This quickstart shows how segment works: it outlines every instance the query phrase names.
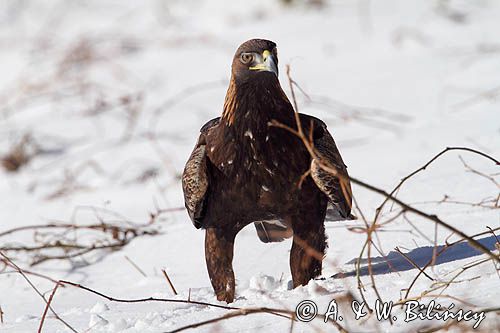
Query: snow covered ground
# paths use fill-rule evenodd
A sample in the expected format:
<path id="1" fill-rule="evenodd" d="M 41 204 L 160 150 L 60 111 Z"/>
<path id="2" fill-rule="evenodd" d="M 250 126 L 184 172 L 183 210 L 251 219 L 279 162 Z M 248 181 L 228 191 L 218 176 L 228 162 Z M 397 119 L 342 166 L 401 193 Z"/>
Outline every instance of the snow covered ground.
<path id="1" fill-rule="evenodd" d="M 5 154 L 27 134 L 41 151 L 17 172 L 0 171 L 0 233 L 13 228 L 55 222 L 88 225 L 102 221 L 124 225 L 124 220 L 145 225 L 156 211 L 184 206 L 179 176 L 203 123 L 221 113 L 233 53 L 240 43 L 256 36 L 270 39 L 278 43 L 282 86 L 289 92 L 283 65 L 291 63 L 292 75 L 311 99 L 299 93 L 299 110 L 325 119 L 337 142 L 352 176 L 389 191 L 403 178 L 447 146 L 466 146 L 500 158 L 500 117 L 498 98 L 500 91 L 500 1 L 328 1 L 322 6 L 297 1 L 291 6 L 279 1 L 7 1 L 0 2 L 0 154 Z M 4 251 L 21 267 L 48 277 L 75 282 L 117 298 L 162 297 L 216 303 L 204 264 L 203 232 L 195 229 L 183 209 L 162 213 L 149 228 L 161 231 L 160 235 L 138 237 L 116 252 L 97 251 L 69 260 L 52 260 L 30 267 L 33 258 L 26 252 Z M 313 300 L 323 314 L 332 298 L 340 303 L 348 291 L 360 301 L 356 277 L 350 275 L 366 238 L 363 220 L 327 223 L 329 243 L 322 279 L 291 291 L 288 258 L 291 242 L 261 244 L 252 225 L 237 236 L 234 262 L 237 285 L 235 307 L 267 307 L 293 310 L 301 300 Z M 471 168 L 498 181 L 499 169 L 490 160 L 469 152 L 459 151 L 446 154 L 403 186 L 397 197 L 441 219 L 469 235 L 486 232 L 475 238 L 494 251 L 495 239 L 486 227 L 500 228 L 500 209 L 492 207 L 500 191 L 495 182 L 466 168 L 459 157 Z M 129 304 L 112 302 L 70 286 L 58 289 L 52 303 L 54 310 L 78 332 L 163 332 L 227 314 L 229 310 L 190 304 L 152 302 Z M 375 248 L 371 249 L 374 280 L 383 301 L 399 301 L 418 271 L 394 249 L 398 247 L 417 264 L 424 265 L 432 256 L 435 247 L 460 238 L 427 220 L 406 213 L 410 223 L 401 216 L 379 229 L 377 242 L 397 272 L 392 272 Z M 7 267 L 0 273 L 0 306 L 4 313 L 0 332 L 36 332 L 45 304 L 21 275 Z M 468 269 L 436 299 L 443 305 L 475 310 L 500 306 L 500 279 L 492 261 Z M 414 285 L 408 297 L 415 297 L 440 282 L 447 281 L 464 266 L 487 257 L 463 242 L 443 253 Z M 250 314 L 195 329 L 208 332 L 281 332 L 290 330 L 290 320 L 268 314 Z M 352 318 L 350 307 L 343 307 L 341 324 L 351 332 L 374 331 L 406 332 L 421 327 L 445 324 L 420 320 L 404 323 L 404 309 L 394 307 L 395 323 Z M 384 198 L 357 185 L 352 188 L 360 209 L 369 221 Z M 29 230 L 0 237 L 0 246 L 34 246 L 47 235 Z M 306 323 L 295 322 L 293 332 L 334 331 L 336 327 L 319 319 Z M 361 273 L 369 306 L 373 307 L 376 297 L 363 259 Z M 500 328 L 499 312 L 491 311 L 479 327 L 490 332 Z M 69 332 L 50 312 L 44 325 L 44 332 Z M 47 298 L 55 283 L 29 274 L 29 278 Z M 165 268 L 179 295 L 174 296 L 161 271 Z M 396 215 L 398 207 L 387 204 L 382 219 Z M 91 243 L 96 233 L 81 233 L 80 240 Z M 341 271 L 347 273 L 345 278 L 330 278 Z M 446 194 L 450 202 L 438 203 Z"/>

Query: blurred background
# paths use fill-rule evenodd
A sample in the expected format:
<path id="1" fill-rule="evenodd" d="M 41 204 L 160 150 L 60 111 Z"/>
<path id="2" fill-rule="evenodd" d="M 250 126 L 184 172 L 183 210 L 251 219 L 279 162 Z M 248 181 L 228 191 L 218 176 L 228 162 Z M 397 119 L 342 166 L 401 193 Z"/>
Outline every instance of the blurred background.
<path id="1" fill-rule="evenodd" d="M 204 268 L 203 234 L 192 227 L 183 208 L 180 174 L 204 122 L 220 115 L 230 75 L 230 63 L 237 47 L 250 38 L 265 38 L 277 42 L 281 84 L 290 97 L 284 65 L 291 65 L 291 74 L 303 90 L 297 93 L 300 111 L 322 118 L 328 125 L 353 176 L 389 190 L 403 177 L 447 146 L 467 146 L 498 157 L 500 153 L 500 116 L 498 100 L 500 89 L 500 1 L 489 0 L 463 1 L 455 0 L 410 1 L 390 0 L 265 0 L 245 1 L 199 0 L 99 1 L 56 1 L 0 0 L 0 230 L 52 222 L 91 223 L 130 221 L 143 224 L 157 221 L 163 236 L 132 241 L 124 251 L 157 280 L 137 284 L 129 264 L 120 265 L 123 255 L 106 258 L 91 254 L 65 261 L 63 266 L 53 261 L 36 266 L 51 274 L 120 291 L 116 278 L 119 273 L 131 293 L 144 294 L 165 282 L 156 268 L 169 262 L 179 290 L 203 285 L 202 294 L 212 301 L 209 284 Z M 420 175 L 398 195 L 411 203 L 436 211 L 471 233 L 482 231 L 485 224 L 500 226 L 498 210 L 436 204 L 447 195 L 457 201 L 480 202 L 498 207 L 498 183 L 464 172 L 465 167 L 456 155 L 442 158 L 431 171 Z M 282 273 L 288 274 L 287 244 L 261 245 L 252 230 L 244 229 L 241 237 L 248 240 L 237 245 L 236 272 L 243 286 L 258 272 L 269 270 L 277 281 Z M 26 312 L 39 316 L 39 306 L 24 307 L 31 301 L 30 291 L 15 296 L 8 313 L 11 318 L 21 318 Z M 330 225 L 331 243 L 362 244 L 364 236 Z M 369 216 L 381 202 L 380 197 L 354 186 L 359 204 Z M 329 254 L 341 264 L 357 257 L 358 246 L 331 246 Z M 14 234 L 0 238 L 0 244 L 39 244 L 38 234 Z M 498 170 L 478 158 L 466 159 L 467 165 L 497 178 Z M 416 246 L 400 233 L 381 234 L 390 250 L 399 239 L 411 248 Z M 27 266 L 41 259 L 28 252 L 10 251 L 11 255 Z M 0 298 L 23 281 L 17 280 L 0 287 Z M 336 273 L 338 268 L 328 266 L 325 274 Z M 399 296 L 397 286 L 386 290 Z M 434 228 L 422 231 L 433 238 Z M 280 261 L 267 253 L 279 253 Z M 254 259 L 244 253 L 255 253 Z"/>
<path id="2" fill-rule="evenodd" d="M 4 177 L 13 177 L 8 171 L 28 170 L 1 186 L 16 189 L 10 208 L 16 210 L 21 200 L 63 198 L 72 202 L 72 196 L 97 189 L 109 192 L 124 185 L 133 187 L 144 182 L 161 192 L 165 205 L 183 205 L 178 190 L 178 177 L 201 125 L 220 114 L 230 71 L 231 58 L 238 45 L 248 39 L 258 37 L 270 39 L 278 43 L 282 86 L 289 91 L 283 74 L 285 64 L 291 64 L 292 74 L 307 95 L 299 94 L 301 111 L 321 116 L 328 124 L 355 174 L 379 173 L 383 178 L 390 159 L 383 158 L 367 170 L 365 166 L 367 146 L 371 157 L 387 153 L 384 147 L 395 153 L 420 148 L 429 142 L 436 147 L 422 147 L 433 151 L 445 144 L 467 144 L 490 150 L 498 141 L 498 117 L 496 101 L 500 88 L 498 76 L 500 45 L 498 38 L 500 6 L 494 1 L 328 1 L 324 0 L 200 1 L 26 1 L 3 0 L 0 5 L 0 151 L 3 155 Z M 427 133 L 424 141 L 412 140 L 423 127 Z M 146 189 L 146 205 L 152 197 L 151 187 Z M 398 163 L 412 165 L 411 157 Z M 175 195 L 163 195 L 173 186 Z M 394 140 L 400 144 L 387 147 Z M 107 194 L 99 200 L 110 200 Z"/>

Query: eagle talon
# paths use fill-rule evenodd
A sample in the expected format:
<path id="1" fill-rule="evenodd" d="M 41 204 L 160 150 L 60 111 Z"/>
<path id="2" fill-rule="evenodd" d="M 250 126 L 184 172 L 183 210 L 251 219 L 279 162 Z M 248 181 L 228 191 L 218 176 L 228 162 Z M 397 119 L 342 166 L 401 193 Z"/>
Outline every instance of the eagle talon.
<path id="1" fill-rule="evenodd" d="M 234 300 L 234 290 L 230 291 L 224 291 L 217 293 L 216 294 L 217 300 L 222 302 L 223 301 L 229 304 L 230 302 L 231 304 Z"/>

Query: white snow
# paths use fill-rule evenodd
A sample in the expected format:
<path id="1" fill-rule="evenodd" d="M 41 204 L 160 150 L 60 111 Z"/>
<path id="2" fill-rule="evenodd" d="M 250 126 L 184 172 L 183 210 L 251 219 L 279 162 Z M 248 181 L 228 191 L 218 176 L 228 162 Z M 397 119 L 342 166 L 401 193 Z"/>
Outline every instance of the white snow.
<path id="1" fill-rule="evenodd" d="M 290 97 L 284 65 L 290 64 L 293 77 L 311 99 L 297 92 L 300 111 L 320 117 L 328 124 L 352 176 L 389 191 L 403 178 L 447 146 L 466 146 L 500 158 L 500 116 L 498 98 L 500 91 L 500 3 L 496 1 L 327 1 L 322 9 L 302 3 L 287 7 L 280 1 L 84 1 L 7 1 L 0 3 L 0 155 L 6 152 L 27 133 L 46 151 L 15 174 L 0 170 L 0 233 L 11 228 L 56 221 L 84 224 L 124 220 L 144 224 L 156 210 L 184 206 L 179 177 L 203 123 L 221 114 L 234 52 L 242 41 L 259 36 L 278 43 L 281 85 Z M 163 214 L 152 227 L 161 230 L 161 235 L 137 238 L 119 251 L 90 254 L 70 261 L 49 261 L 30 268 L 27 254 L 7 253 L 22 267 L 56 279 L 72 281 L 117 298 L 167 298 L 217 303 L 205 268 L 203 232 L 193 227 L 184 209 Z M 406 331 L 411 327 L 432 324 L 423 320 L 404 324 L 401 309 L 394 310 L 399 319 L 393 326 L 386 322 L 354 320 L 341 300 L 347 291 L 360 300 L 355 276 L 332 280 L 332 274 L 352 271 L 365 239 L 363 220 L 326 223 L 329 246 L 323 269 L 324 280 L 311 281 L 309 285 L 290 290 L 289 242 L 261 244 L 251 224 L 238 235 L 235 243 L 236 307 L 264 307 L 294 309 L 301 300 L 314 300 L 322 313 L 334 297 L 340 304 L 345 326 L 352 331 Z M 473 168 L 498 180 L 499 168 L 486 159 L 464 151 L 448 153 L 410 181 L 397 193 L 398 198 L 439 217 L 469 235 L 500 227 L 499 209 L 449 203 L 435 204 L 446 195 L 453 201 L 476 203 L 498 197 L 499 189 L 491 180 L 466 170 L 459 157 Z M 228 310 L 182 303 L 116 303 L 67 285 L 58 289 L 52 304 L 57 313 L 80 332 L 163 332 L 224 315 Z M 372 247 L 375 283 L 384 301 L 398 301 L 418 272 L 394 250 L 397 246 L 421 265 L 433 255 L 435 224 L 407 213 L 416 230 L 401 217 L 379 229 L 377 242 L 401 272 L 389 272 L 379 253 Z M 7 267 L 0 276 L 0 305 L 5 317 L 0 332 L 36 332 L 45 304 L 21 276 Z M 469 269 L 443 292 L 482 308 L 499 306 L 499 276 L 492 262 Z M 290 320 L 266 314 L 251 314 L 195 329 L 202 332 L 288 332 Z M 486 257 L 463 243 L 447 251 L 427 273 L 438 282 L 446 280 L 467 264 Z M 357 185 L 352 190 L 365 216 L 371 218 L 384 198 Z M 36 245 L 32 232 L 0 237 L 0 245 Z M 294 323 L 294 332 L 335 330 L 319 318 L 309 323 Z M 44 323 L 44 332 L 69 332 L 50 312 Z M 55 284 L 32 275 L 28 276 L 47 299 Z M 435 243 L 442 246 L 459 238 L 439 226 Z M 409 296 L 418 296 L 434 283 L 422 275 Z M 490 332 L 500 321 L 498 314 L 489 312 L 480 327 Z M 370 307 L 376 298 L 368 275 L 362 276 Z M 165 267 L 179 295 L 174 296 L 161 271 Z M 493 250 L 495 241 L 490 233 L 478 237 Z M 456 300 L 441 298 L 439 302 L 468 308 Z M 91 243 L 93 234 L 87 233 L 79 241 Z M 383 219 L 394 215 L 388 203 Z M 125 257 L 130 258 L 147 276 L 143 276 Z M 366 272 L 366 255 L 361 265 Z"/>

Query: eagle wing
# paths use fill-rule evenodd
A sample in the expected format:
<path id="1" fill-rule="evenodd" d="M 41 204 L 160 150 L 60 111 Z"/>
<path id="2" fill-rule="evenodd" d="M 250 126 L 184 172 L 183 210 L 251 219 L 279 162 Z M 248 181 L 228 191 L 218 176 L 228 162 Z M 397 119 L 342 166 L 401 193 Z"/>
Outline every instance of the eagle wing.
<path id="1" fill-rule="evenodd" d="M 182 176 L 182 184 L 184 195 L 185 206 L 192 221 L 195 227 L 199 229 L 202 225 L 202 222 L 207 191 L 209 184 L 207 172 L 206 138 L 208 131 L 219 124 L 220 117 L 212 119 L 201 128 L 198 140 L 185 166 Z"/>
<path id="2" fill-rule="evenodd" d="M 318 155 L 317 158 L 312 158 L 310 170 L 312 179 L 318 187 L 328 198 L 333 207 L 333 212 L 329 211 L 327 214 L 330 219 L 337 220 L 355 218 L 351 215 L 352 199 L 352 194 L 351 185 L 348 177 L 347 168 L 343 161 L 339 151 L 335 143 L 324 122 L 312 116 L 301 114 L 303 126 L 308 122 L 313 124 L 313 143 Z M 331 173 L 321 168 L 320 164 L 321 162 L 333 167 L 342 175 L 344 176 L 342 180 L 335 176 Z"/>

